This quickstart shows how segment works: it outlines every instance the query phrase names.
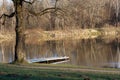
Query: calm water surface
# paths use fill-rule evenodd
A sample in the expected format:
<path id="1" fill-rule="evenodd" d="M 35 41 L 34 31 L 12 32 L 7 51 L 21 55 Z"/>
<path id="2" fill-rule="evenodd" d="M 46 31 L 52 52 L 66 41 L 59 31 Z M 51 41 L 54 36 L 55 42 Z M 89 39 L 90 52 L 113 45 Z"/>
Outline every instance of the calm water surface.
<path id="1" fill-rule="evenodd" d="M 46 57 L 44 58 L 53 57 L 66 56 L 70 57 L 70 61 L 63 64 L 69 64 L 82 66 L 99 67 L 111 67 L 120 68 L 120 39 L 110 40 L 112 39 L 89 39 L 87 40 L 69 40 L 51 41 L 42 41 L 38 43 L 32 41 L 25 44 L 25 48 L 26 54 L 27 59 L 34 59 L 41 58 Z M 14 42 L 3 42 L 5 43 L 0 43 L 0 63 L 8 63 L 13 61 L 14 59 Z"/>

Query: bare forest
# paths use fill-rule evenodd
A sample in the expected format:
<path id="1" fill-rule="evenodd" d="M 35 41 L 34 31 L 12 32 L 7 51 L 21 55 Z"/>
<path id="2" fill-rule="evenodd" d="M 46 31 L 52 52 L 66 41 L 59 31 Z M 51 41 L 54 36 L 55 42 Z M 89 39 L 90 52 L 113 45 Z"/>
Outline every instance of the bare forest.
<path id="1" fill-rule="evenodd" d="M 34 4 L 30 5 L 31 4 L 25 3 L 23 5 L 23 10 L 24 22 L 22 25 L 23 27 L 24 25 L 26 29 L 38 29 L 46 31 L 55 30 L 59 30 L 78 29 L 94 28 L 111 27 L 119 27 L 120 25 L 120 0 L 36 0 Z M 1 17 L 0 20 L 0 31 L 3 32 L 14 32 L 15 24 L 15 17 L 10 18 L 8 17 Z M 2 13 L 10 14 L 11 13 L 14 11 L 14 7 L 12 1 L 10 3 L 10 0 L 3 0 L 3 4 L 0 4 L 0 17 Z M 40 12 L 44 12 L 40 15 L 34 15 L 34 13 L 38 13 Z M 45 9 L 49 9 L 47 8 L 51 8 L 51 9 L 44 11 Z M 52 7 L 54 7 L 57 9 L 52 9 Z"/>

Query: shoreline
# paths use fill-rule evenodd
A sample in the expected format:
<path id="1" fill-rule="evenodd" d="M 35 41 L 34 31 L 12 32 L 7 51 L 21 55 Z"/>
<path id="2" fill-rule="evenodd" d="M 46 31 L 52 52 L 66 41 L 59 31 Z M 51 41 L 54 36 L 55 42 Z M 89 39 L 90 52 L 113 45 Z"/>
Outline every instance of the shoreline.
<path id="1" fill-rule="evenodd" d="M 110 38 L 115 37 L 120 37 L 120 28 L 96 28 L 94 29 L 81 29 L 75 30 L 77 29 L 71 30 L 63 30 L 47 31 L 42 31 L 38 29 L 26 30 L 24 34 L 25 34 L 25 38 L 26 38 L 25 42 L 30 42 L 28 41 L 34 38 L 36 42 L 42 41 L 57 40 L 61 40 L 76 39 L 92 39 L 100 37 L 104 38 L 105 37 L 112 37 Z M 13 33 L 0 33 L 0 42 L 7 41 L 13 41 L 15 38 L 15 33 L 11 32 Z"/>

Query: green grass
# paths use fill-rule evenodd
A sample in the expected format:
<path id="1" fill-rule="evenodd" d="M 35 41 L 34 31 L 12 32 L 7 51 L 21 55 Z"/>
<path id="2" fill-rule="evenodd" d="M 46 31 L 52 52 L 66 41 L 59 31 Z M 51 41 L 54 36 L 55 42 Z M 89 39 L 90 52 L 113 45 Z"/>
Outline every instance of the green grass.
<path id="1" fill-rule="evenodd" d="M 19 65 L 15 66 L 17 65 L 4 64 L 0 64 L 0 80 L 84 80 L 84 78 L 89 78 L 91 80 L 120 80 L 120 75 L 116 74 L 110 74 L 100 73 L 96 73 L 84 72 L 67 70 L 51 69 L 45 69 L 35 68 L 31 68 L 19 67 Z M 32 65 L 27 65 L 28 67 Z"/>
<path id="2" fill-rule="evenodd" d="M 30 64 L 26 64 L 27 66 L 36 67 L 42 66 L 41 67 L 47 66 L 48 67 L 49 66 L 50 67 L 63 68 L 76 68 L 80 69 L 78 68 L 83 69 L 92 69 L 101 70 L 105 70 L 118 71 L 119 70 L 120 72 L 120 69 L 114 68 L 108 68 L 110 67 L 106 68 L 101 68 L 95 67 L 83 66 L 79 66 L 68 64 L 59 64 L 55 65 L 51 64 L 44 64 L 32 63 L 32 65 Z M 23 64 L 23 66 L 24 66 L 24 65 Z"/>

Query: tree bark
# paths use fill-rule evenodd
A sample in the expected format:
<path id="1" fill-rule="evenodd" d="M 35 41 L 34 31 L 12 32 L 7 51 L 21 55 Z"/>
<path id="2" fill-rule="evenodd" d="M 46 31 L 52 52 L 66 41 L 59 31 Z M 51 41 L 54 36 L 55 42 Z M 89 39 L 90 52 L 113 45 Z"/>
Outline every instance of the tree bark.
<path id="1" fill-rule="evenodd" d="M 16 32 L 16 39 L 15 52 L 15 61 L 13 62 L 18 63 L 22 63 L 27 62 L 26 59 L 25 52 L 24 48 L 25 50 L 25 38 L 24 34 L 25 28 L 22 24 L 23 24 L 23 12 L 22 5 L 22 1 L 20 2 L 16 2 L 18 1 L 14 2 L 15 6 L 16 16 L 16 30 L 15 28 Z"/>

